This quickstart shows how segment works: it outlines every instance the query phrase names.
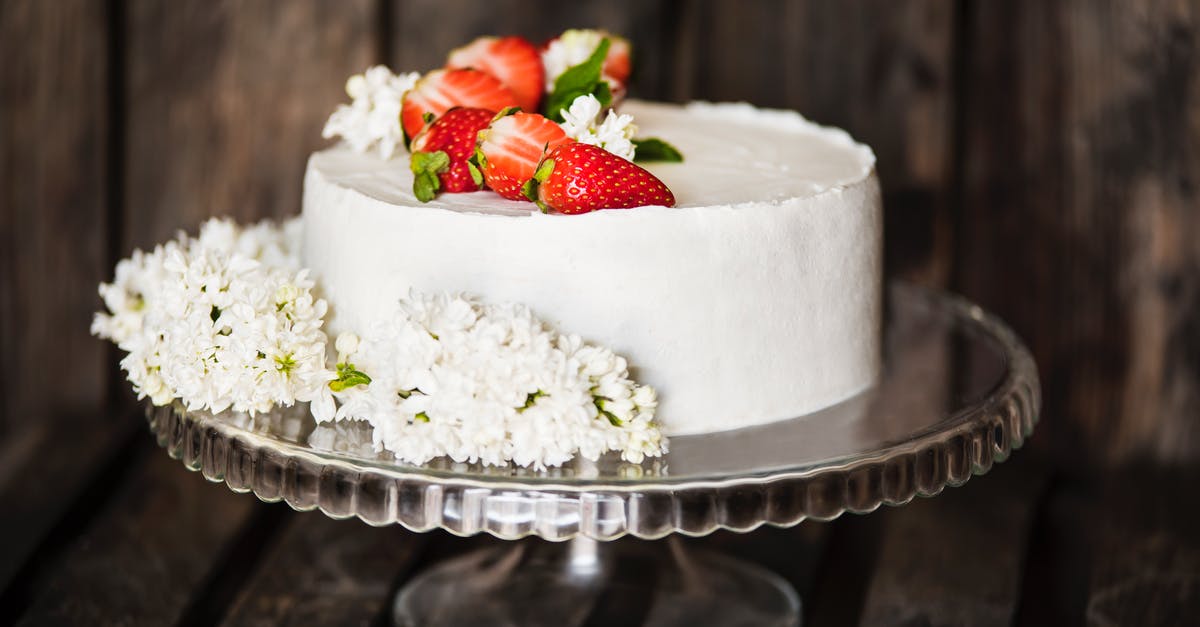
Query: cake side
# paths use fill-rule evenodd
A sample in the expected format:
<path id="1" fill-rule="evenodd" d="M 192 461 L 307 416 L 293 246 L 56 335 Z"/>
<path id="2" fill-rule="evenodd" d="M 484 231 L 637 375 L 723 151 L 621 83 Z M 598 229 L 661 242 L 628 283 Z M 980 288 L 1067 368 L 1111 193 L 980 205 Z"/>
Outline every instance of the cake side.
<path id="1" fill-rule="evenodd" d="M 303 260 L 313 271 L 331 307 L 330 333 L 366 330 L 409 290 L 466 292 L 491 302 L 522 302 L 560 329 L 610 347 L 629 358 L 635 376 L 660 390 L 658 417 L 668 435 L 701 433 L 754 425 L 805 414 L 861 392 L 875 381 L 880 366 L 881 201 L 869 149 L 791 114 L 738 108 L 738 116 L 719 105 L 686 108 L 642 104 L 648 122 L 656 116 L 654 130 L 682 144 L 689 161 L 653 168 L 687 202 L 676 208 L 647 207 L 574 216 L 548 215 L 488 193 L 460 194 L 425 205 L 405 199 L 405 163 L 354 164 L 355 156 L 336 149 L 313 155 L 305 178 Z M 722 150 L 703 146 L 704 133 L 674 133 L 699 121 L 721 121 Z M 758 147 L 757 142 L 736 140 L 758 132 L 773 134 L 784 148 Z M 786 155 L 788 133 L 812 142 Z M 701 204 L 705 196 L 739 202 Z M 769 170 L 755 159 L 773 159 Z M 741 180 L 742 192 L 728 186 Z"/>

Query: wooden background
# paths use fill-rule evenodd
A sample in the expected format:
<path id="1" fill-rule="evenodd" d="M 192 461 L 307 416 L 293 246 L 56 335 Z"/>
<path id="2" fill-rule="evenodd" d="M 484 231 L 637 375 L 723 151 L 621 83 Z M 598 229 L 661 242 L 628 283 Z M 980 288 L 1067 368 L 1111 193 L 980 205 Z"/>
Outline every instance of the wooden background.
<path id="1" fill-rule="evenodd" d="M 522 2 L 514 0 L 351 0 L 338 2 L 2 0 L 0 4 L 0 558 L 0 624 L 11 620 L 144 623 L 274 622 L 302 611 L 310 622 L 379 619 L 380 601 L 421 561 L 475 543 L 297 515 L 205 483 L 153 448 L 109 347 L 87 335 L 98 283 L 110 277 L 115 260 L 219 213 L 247 220 L 298 212 L 303 166 L 349 75 L 379 61 L 400 70 L 433 68 L 450 48 L 483 33 L 520 33 L 540 41 L 570 26 L 597 25 L 631 37 L 637 55 L 633 94 L 660 100 L 737 100 L 799 110 L 819 122 L 841 126 L 875 148 L 885 193 L 888 275 L 961 292 L 1002 316 L 1027 340 L 1041 369 L 1046 403 L 1030 452 L 950 495 L 869 516 L 702 541 L 751 555 L 790 578 L 809 600 L 806 613 L 814 624 L 996 624 L 1134 617 L 1133 622 L 1169 620 L 1180 607 L 1200 608 L 1200 518 L 1193 504 L 1200 464 L 1200 5 L 1196 1 L 964 0 Z M 314 559 L 340 576 L 294 571 Z M 317 555 L 313 542 L 334 547 Z"/>

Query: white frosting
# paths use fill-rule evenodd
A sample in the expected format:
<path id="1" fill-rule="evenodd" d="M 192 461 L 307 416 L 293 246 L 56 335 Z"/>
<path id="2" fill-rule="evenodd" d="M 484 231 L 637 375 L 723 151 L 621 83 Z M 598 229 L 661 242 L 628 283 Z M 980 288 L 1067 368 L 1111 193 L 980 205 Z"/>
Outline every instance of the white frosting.
<path id="1" fill-rule="evenodd" d="M 339 147 L 312 155 L 304 190 L 304 264 L 313 270 L 331 307 L 330 333 L 364 330 L 412 288 L 425 292 L 464 291 L 491 302 L 520 302 L 564 332 L 576 333 L 629 358 L 633 378 L 659 389 L 658 419 L 670 435 L 712 432 L 799 416 L 847 398 L 873 384 L 879 370 L 882 216 L 873 153 L 840 130 L 818 127 L 794 113 L 726 104 L 665 105 L 628 101 L 621 110 L 634 115 L 642 134 L 666 139 L 684 153 L 685 163 L 647 165 L 674 192 L 679 206 L 599 211 L 578 216 L 542 215 L 533 204 L 504 200 L 494 193 L 446 194 L 426 205 L 415 200 L 406 159 L 384 161 Z"/>

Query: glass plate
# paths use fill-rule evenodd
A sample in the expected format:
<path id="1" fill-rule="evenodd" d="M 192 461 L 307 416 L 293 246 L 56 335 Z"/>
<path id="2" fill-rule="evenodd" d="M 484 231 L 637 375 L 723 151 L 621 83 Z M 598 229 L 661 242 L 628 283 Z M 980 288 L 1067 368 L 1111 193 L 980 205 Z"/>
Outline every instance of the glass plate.
<path id="1" fill-rule="evenodd" d="M 676 533 L 703 535 L 720 528 L 744 531 L 766 524 L 789 526 L 808 518 L 827 520 L 846 512 L 869 512 L 883 504 L 903 504 L 917 495 L 930 496 L 986 471 L 1025 441 L 1036 423 L 1041 398 L 1036 368 L 1024 344 L 998 319 L 959 297 L 897 283 L 888 288 L 885 319 L 885 366 L 878 385 L 864 393 L 819 412 L 767 425 L 713 434 L 672 437 L 667 456 L 635 466 L 610 455 L 593 464 L 584 460 L 546 471 L 464 464 L 440 459 L 422 466 L 400 464 L 371 450 L 369 427 L 317 426 L 303 406 L 259 415 L 193 412 L 178 405 L 148 408 L 148 419 L 161 445 L 188 467 L 239 492 L 251 491 L 264 501 L 285 501 L 298 510 L 318 509 L 335 518 L 356 516 L 373 525 L 398 523 L 417 531 L 441 528 L 461 536 L 484 532 L 509 540 L 532 535 L 561 541 L 580 535 L 604 541 L 627 535 L 650 539 Z"/>

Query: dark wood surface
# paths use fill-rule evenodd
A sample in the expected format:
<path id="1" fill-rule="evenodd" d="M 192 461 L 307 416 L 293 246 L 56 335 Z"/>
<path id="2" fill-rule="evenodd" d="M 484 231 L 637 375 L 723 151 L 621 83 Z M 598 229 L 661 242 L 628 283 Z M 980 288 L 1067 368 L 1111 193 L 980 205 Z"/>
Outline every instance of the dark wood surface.
<path id="1" fill-rule="evenodd" d="M 479 34 L 516 32 L 541 40 L 569 26 L 599 25 L 630 36 L 638 57 L 632 93 L 662 100 L 729 99 L 800 110 L 819 122 L 840 125 L 875 149 L 885 194 L 888 275 L 962 292 L 1004 317 L 1030 345 L 1041 370 L 1045 399 L 1042 422 L 1029 447 L 992 473 L 942 495 L 865 516 L 687 541 L 751 559 L 787 578 L 803 595 L 810 625 L 1169 625 L 1195 623 L 1200 607 L 1200 512 L 1192 499 L 1200 474 L 1200 2 L 1159 0 L 1143 2 L 929 0 L 825 2 L 683 0 L 552 2 L 437 0 L 368 0 L 311 2 L 8 0 L 0 3 L 0 416 L 0 624 L 383 625 L 393 591 L 437 559 L 497 541 L 379 529 L 259 502 L 188 472 L 155 447 L 115 366 L 117 354 L 87 334 L 91 312 L 101 306 L 94 290 L 118 258 L 218 214 L 249 220 L 297 213 L 304 163 L 349 74 L 377 61 L 416 71 L 436 66 L 448 49 Z"/>

